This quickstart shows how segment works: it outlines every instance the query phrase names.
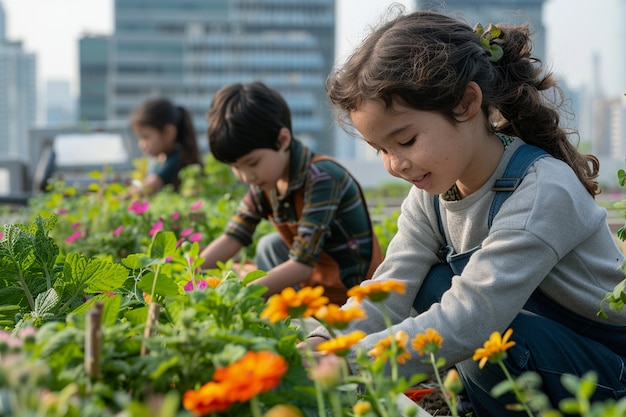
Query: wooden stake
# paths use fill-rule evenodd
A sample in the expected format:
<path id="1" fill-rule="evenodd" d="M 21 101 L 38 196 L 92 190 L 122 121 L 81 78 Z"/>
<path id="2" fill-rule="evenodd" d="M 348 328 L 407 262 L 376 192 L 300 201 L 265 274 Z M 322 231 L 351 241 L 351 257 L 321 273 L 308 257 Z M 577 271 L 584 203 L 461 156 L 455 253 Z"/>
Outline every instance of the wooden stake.
<path id="1" fill-rule="evenodd" d="M 98 378 L 100 373 L 100 361 L 102 338 L 102 334 L 101 323 L 104 305 L 99 302 L 94 304 L 93 308 L 87 312 L 86 321 L 85 347 L 84 362 L 87 373 L 91 380 L 94 380 Z"/>
<path id="2" fill-rule="evenodd" d="M 159 316 L 160 310 L 160 305 L 152 301 L 149 306 L 148 316 L 147 318 L 146 325 L 144 331 L 144 340 L 142 344 L 140 355 L 143 356 L 148 353 L 148 349 L 145 343 L 145 340 L 154 334 L 154 325 L 157 321 Z"/>

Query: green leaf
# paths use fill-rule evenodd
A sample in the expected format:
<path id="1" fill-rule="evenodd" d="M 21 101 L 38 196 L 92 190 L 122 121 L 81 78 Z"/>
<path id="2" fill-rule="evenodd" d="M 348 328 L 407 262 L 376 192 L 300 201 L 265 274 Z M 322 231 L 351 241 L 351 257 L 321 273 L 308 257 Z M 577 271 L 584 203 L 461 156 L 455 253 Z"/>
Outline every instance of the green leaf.
<path id="1" fill-rule="evenodd" d="M 493 396 L 497 398 L 503 395 L 508 392 L 512 392 L 514 388 L 514 382 L 509 380 L 504 380 L 497 384 L 492 388 L 491 393 Z"/>
<path id="2" fill-rule="evenodd" d="M 626 171 L 622 169 L 619 169 L 617 173 L 620 186 L 624 186 L 626 183 Z"/>
<path id="3" fill-rule="evenodd" d="M 66 256 L 64 267 L 64 283 L 77 293 L 82 286 L 85 293 L 98 293 L 109 292 L 119 288 L 124 283 L 128 276 L 128 270 L 121 265 L 95 258 L 88 259 L 82 254 L 71 253 Z"/>
<path id="4" fill-rule="evenodd" d="M 176 238 L 175 234 L 171 231 L 167 231 L 159 230 L 155 234 L 148 250 L 148 255 L 153 258 L 164 258 L 168 256 L 173 256 L 176 251 Z"/>
<path id="5" fill-rule="evenodd" d="M 580 379 L 577 377 L 573 375 L 569 374 L 563 374 L 561 377 L 561 382 L 564 387 L 571 393 L 575 395 L 578 391 L 578 390 L 580 383 Z"/>
<path id="6" fill-rule="evenodd" d="M 243 281 L 244 284 L 246 285 L 255 280 L 262 277 L 267 275 L 267 272 L 260 270 L 257 270 L 247 273 Z"/>
<path id="7" fill-rule="evenodd" d="M 559 403 L 559 409 L 563 412 L 569 414 L 579 414 L 580 412 L 580 407 L 578 403 L 575 399 L 571 398 L 566 399 L 562 400 Z"/>
<path id="8" fill-rule="evenodd" d="M 34 312 L 35 316 L 40 317 L 44 316 L 46 313 L 50 313 L 57 306 L 59 302 L 59 298 L 55 288 L 51 288 L 46 291 L 38 295 L 35 301 L 35 307 Z"/>
<path id="9" fill-rule="evenodd" d="M 140 269 L 144 266 L 141 260 L 141 258 L 146 256 L 143 254 L 131 254 L 124 258 L 120 260 L 121 264 L 131 270 L 136 270 Z"/>
<path id="10" fill-rule="evenodd" d="M 165 297 L 166 296 L 171 296 L 180 294 L 178 286 L 170 276 L 163 274 L 159 274 L 155 288 L 155 294 Z M 152 293 L 153 286 L 155 275 L 153 272 L 146 272 L 141 278 L 137 285 L 139 289 L 148 294 Z"/>
<path id="11" fill-rule="evenodd" d="M 591 371 L 583 375 L 580 385 L 578 393 L 585 398 L 590 399 L 596 389 L 597 385 L 597 376 L 595 372 Z"/>

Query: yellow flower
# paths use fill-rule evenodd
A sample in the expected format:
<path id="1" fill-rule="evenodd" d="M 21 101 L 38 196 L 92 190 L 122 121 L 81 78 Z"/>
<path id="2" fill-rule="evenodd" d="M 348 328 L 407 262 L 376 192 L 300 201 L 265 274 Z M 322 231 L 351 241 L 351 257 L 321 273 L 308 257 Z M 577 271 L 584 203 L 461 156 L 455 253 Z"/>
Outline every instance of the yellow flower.
<path id="1" fill-rule="evenodd" d="M 304 318 L 312 316 L 319 308 L 327 304 L 329 299 L 321 294 L 325 291 L 323 286 L 305 287 L 296 292 L 294 288 L 288 287 L 282 290 L 280 294 L 274 294 L 267 300 L 267 305 L 260 317 L 267 318 L 274 323 L 289 317 L 296 318 Z"/>
<path id="2" fill-rule="evenodd" d="M 476 349 L 472 359 L 476 361 L 480 360 L 479 364 L 479 368 L 483 368 L 488 361 L 493 362 L 500 362 L 506 358 L 506 350 L 515 345 L 514 341 L 508 341 L 513 331 L 510 327 L 505 333 L 503 337 L 497 331 L 492 333 L 488 341 L 485 342 L 483 347 Z"/>
<path id="3" fill-rule="evenodd" d="M 371 411 L 372 407 L 370 403 L 366 401 L 360 400 L 355 403 L 353 407 L 353 411 L 355 415 L 355 417 L 360 417 L 364 414 L 370 411 Z"/>
<path id="4" fill-rule="evenodd" d="M 397 348 L 397 361 L 402 364 L 406 363 L 406 360 L 411 358 L 410 354 L 406 349 L 409 338 L 408 334 L 405 331 L 399 330 L 392 339 L 391 335 L 377 342 L 373 348 L 367 354 L 376 358 L 382 357 L 385 362 L 391 351 L 391 343 L 395 343 Z"/>
<path id="5" fill-rule="evenodd" d="M 435 329 L 427 328 L 425 333 L 421 333 L 416 335 L 412 342 L 412 347 L 419 352 L 420 356 L 422 356 L 426 353 L 430 353 L 434 354 L 442 347 L 443 340 L 439 333 Z"/>
<path id="6" fill-rule="evenodd" d="M 387 280 L 385 281 L 376 282 L 366 281 L 358 286 L 353 287 L 346 293 L 350 297 L 355 297 L 358 302 L 360 302 L 366 297 L 375 302 L 383 301 L 387 296 L 389 292 L 394 291 L 400 294 L 404 294 L 405 290 L 405 283 L 395 280 Z"/>
<path id="7" fill-rule="evenodd" d="M 349 349 L 354 345 L 358 343 L 362 338 L 366 336 L 365 332 L 361 331 L 355 331 L 347 335 L 340 335 L 333 339 L 320 343 L 317 347 L 318 351 L 326 354 L 333 353 L 339 356 L 343 356 L 348 353 Z"/>
<path id="8" fill-rule="evenodd" d="M 366 318 L 366 314 L 364 310 L 358 306 L 342 309 L 337 304 L 329 304 L 318 309 L 316 313 L 314 314 L 317 319 L 325 323 L 327 326 L 341 330 L 345 329 L 351 320 L 356 320 Z"/>

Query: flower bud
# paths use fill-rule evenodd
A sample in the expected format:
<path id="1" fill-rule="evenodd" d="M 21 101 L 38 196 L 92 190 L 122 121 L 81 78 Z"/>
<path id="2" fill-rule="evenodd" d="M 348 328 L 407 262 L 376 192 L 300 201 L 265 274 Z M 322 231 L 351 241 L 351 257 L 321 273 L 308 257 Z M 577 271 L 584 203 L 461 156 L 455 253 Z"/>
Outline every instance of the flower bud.
<path id="1" fill-rule="evenodd" d="M 455 369 L 451 369 L 446 375 L 445 380 L 444 378 L 443 384 L 444 388 L 449 392 L 456 395 L 463 391 L 463 386 L 462 382 L 458 373 Z"/>

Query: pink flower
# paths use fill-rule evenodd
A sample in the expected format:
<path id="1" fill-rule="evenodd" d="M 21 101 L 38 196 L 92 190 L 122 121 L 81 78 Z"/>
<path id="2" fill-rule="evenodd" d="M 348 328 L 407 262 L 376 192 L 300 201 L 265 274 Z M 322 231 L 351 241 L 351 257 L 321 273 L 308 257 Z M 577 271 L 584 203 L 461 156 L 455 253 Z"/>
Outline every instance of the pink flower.
<path id="1" fill-rule="evenodd" d="M 191 242 L 197 242 L 202 240 L 202 233 L 198 233 L 200 232 L 196 233 L 195 233 L 189 236 L 188 239 Z"/>
<path id="2" fill-rule="evenodd" d="M 179 247 L 181 243 L 186 239 L 183 238 L 179 238 L 181 239 L 178 239 L 176 243 L 176 247 Z"/>
<path id="3" fill-rule="evenodd" d="M 168 256 L 165 258 L 165 262 L 171 262 L 173 258 L 173 256 Z"/>
<path id="4" fill-rule="evenodd" d="M 154 224 L 149 232 L 149 235 L 152 236 L 158 231 L 163 229 L 163 222 L 160 220 Z"/>
<path id="5" fill-rule="evenodd" d="M 0 232 L 0 239 L 4 238 L 3 237 L 3 232 Z"/>
<path id="6" fill-rule="evenodd" d="M 190 210 L 195 210 L 199 209 L 202 205 L 202 201 L 200 200 L 194 203 L 190 206 Z"/>
<path id="7" fill-rule="evenodd" d="M 188 228 L 180 232 L 180 236 L 185 237 L 193 233 L 193 228 Z"/>
<path id="8" fill-rule="evenodd" d="M 82 236 L 82 232 L 81 231 L 77 231 L 73 233 L 65 239 L 65 242 L 70 243 L 72 243 Z"/>
<path id="9" fill-rule="evenodd" d="M 57 214 L 61 214 L 60 215 L 68 213 L 68 210 L 64 208 L 60 208 L 57 210 Z"/>
<path id="10" fill-rule="evenodd" d="M 80 222 L 75 222 L 70 226 L 74 229 L 78 228 L 80 226 Z"/>
<path id="11" fill-rule="evenodd" d="M 129 206 L 128 211 L 133 212 L 138 215 L 143 213 L 149 209 L 149 202 L 143 202 L 139 200 L 136 200 Z"/>
<path id="12" fill-rule="evenodd" d="M 119 236 L 122 232 L 124 228 L 123 225 L 120 225 L 112 232 L 114 236 Z"/>
<path id="13" fill-rule="evenodd" d="M 179 219 L 180 215 L 178 212 L 174 212 L 173 214 L 172 212 L 171 219 L 175 221 Z"/>
<path id="14" fill-rule="evenodd" d="M 196 288 L 197 290 L 201 290 L 207 287 L 209 285 L 208 284 L 206 280 L 197 280 L 196 283 Z M 185 291 L 189 292 L 194 290 L 194 283 L 192 279 L 185 284 L 184 289 Z"/>

